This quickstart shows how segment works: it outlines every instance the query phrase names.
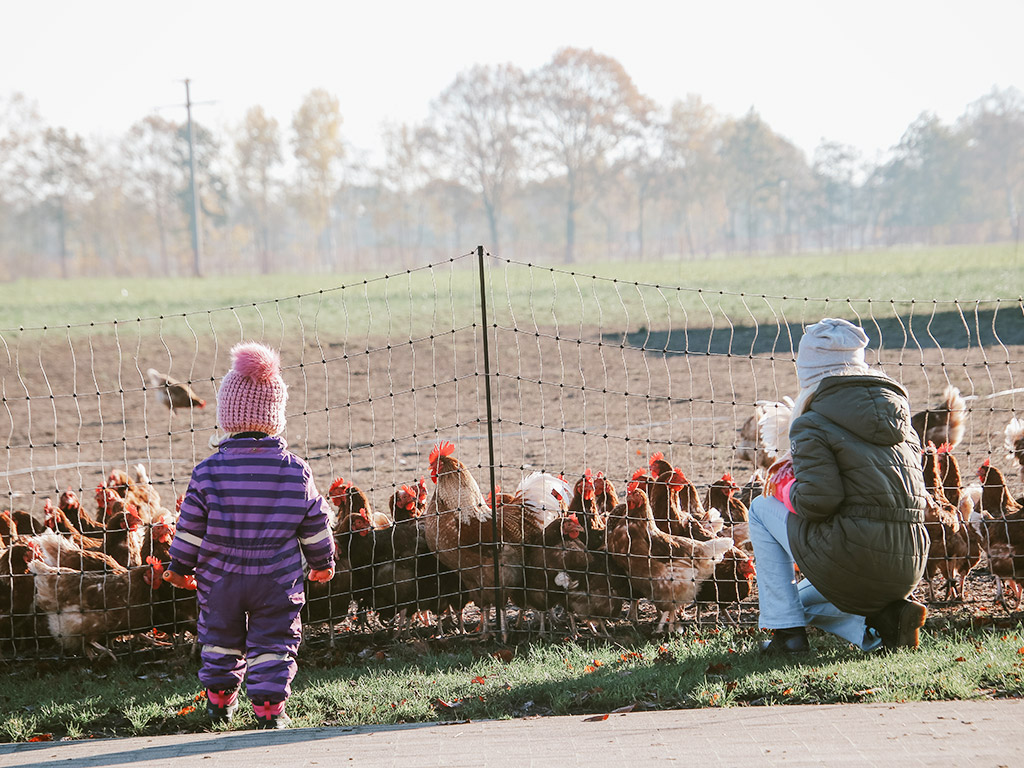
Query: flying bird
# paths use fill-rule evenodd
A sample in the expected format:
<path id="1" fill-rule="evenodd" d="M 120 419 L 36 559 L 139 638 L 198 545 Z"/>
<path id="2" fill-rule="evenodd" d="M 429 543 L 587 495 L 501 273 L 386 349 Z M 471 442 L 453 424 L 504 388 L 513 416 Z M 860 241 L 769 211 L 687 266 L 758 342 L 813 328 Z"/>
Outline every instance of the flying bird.
<path id="1" fill-rule="evenodd" d="M 151 387 L 155 388 L 159 400 L 173 413 L 175 408 L 205 407 L 206 403 L 188 384 L 177 380 L 150 367 L 147 372 Z"/>

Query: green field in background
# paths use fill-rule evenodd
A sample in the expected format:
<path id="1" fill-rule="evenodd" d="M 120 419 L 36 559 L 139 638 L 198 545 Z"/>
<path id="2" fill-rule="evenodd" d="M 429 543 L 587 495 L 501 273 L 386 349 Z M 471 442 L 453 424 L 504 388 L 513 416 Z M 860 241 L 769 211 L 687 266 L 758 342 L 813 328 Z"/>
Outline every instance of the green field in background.
<path id="1" fill-rule="evenodd" d="M 1004 300 L 1009 308 L 1018 302 L 1024 283 L 1024 259 L 1015 246 L 1007 245 L 776 257 L 732 257 L 635 263 L 600 263 L 534 267 L 488 258 L 488 301 L 492 322 L 518 328 L 587 326 L 633 333 L 643 329 L 810 322 L 826 314 L 881 318 L 910 313 L 920 316 L 948 310 L 955 299 L 969 313 L 978 302 Z M 479 320 L 479 278 L 475 257 L 466 257 L 407 272 L 188 278 L 88 278 L 65 281 L 22 280 L 0 286 L 0 334 L 9 335 L 21 329 L 47 328 L 50 334 L 81 326 L 89 333 L 130 333 L 201 336 L 209 331 L 263 337 L 292 333 L 407 338 L 469 325 Z"/>

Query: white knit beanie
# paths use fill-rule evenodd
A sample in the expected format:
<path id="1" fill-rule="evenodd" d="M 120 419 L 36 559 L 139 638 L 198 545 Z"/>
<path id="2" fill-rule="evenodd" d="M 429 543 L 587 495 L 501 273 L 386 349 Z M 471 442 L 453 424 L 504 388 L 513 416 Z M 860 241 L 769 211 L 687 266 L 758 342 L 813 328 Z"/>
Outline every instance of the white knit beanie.
<path id="1" fill-rule="evenodd" d="M 799 343 L 796 362 L 799 385 L 806 390 L 814 386 L 828 376 L 867 374 L 871 372 L 865 360 L 865 349 L 869 340 L 862 328 L 845 320 L 836 318 L 825 318 L 806 329 Z"/>

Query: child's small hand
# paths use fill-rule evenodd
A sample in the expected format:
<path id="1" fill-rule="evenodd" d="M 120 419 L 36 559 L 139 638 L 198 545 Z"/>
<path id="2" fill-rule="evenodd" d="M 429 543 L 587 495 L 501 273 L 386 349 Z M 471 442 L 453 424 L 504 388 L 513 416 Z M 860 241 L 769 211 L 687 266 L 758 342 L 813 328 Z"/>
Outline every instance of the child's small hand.
<path id="1" fill-rule="evenodd" d="M 163 580 L 176 587 L 191 590 L 197 590 L 196 578 L 192 575 L 182 575 L 170 570 L 165 570 L 163 574 Z"/>
<path id="2" fill-rule="evenodd" d="M 335 576 L 335 570 L 333 566 L 329 566 L 327 569 L 312 569 L 310 572 L 308 577 L 311 581 L 324 583 L 329 581 Z"/>

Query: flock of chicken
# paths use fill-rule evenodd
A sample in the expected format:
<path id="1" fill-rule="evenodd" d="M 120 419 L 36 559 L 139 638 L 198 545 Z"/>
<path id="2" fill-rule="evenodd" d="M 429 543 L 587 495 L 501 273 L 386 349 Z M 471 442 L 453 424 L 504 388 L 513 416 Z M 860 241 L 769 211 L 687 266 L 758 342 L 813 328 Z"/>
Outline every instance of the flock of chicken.
<path id="1" fill-rule="evenodd" d="M 161 635 L 195 623 L 197 613 L 194 593 L 175 589 L 161 579 L 175 527 L 176 513 L 164 507 L 143 466 L 138 464 L 134 481 L 123 470 L 114 470 L 96 490 L 96 515 L 90 514 L 70 488 L 62 493 L 56 506 L 46 499 L 43 522 L 24 510 L 0 511 L 0 639 L 18 646 L 51 636 L 69 651 L 107 650 L 99 642 L 106 637 L 144 629 L 154 644 Z"/>
<path id="2" fill-rule="evenodd" d="M 438 444 L 429 456 L 433 494 L 428 494 L 425 479 L 414 487 L 403 486 L 390 498 L 390 517 L 378 522 L 363 491 L 340 479 L 328 493 L 339 509 L 334 529 L 338 549 L 335 580 L 307 587 L 307 606 L 312 620 L 335 615 L 353 599 L 374 608 L 385 620 L 397 615 L 398 626 L 422 611 L 461 616 L 463 606 L 471 601 L 481 609 L 482 632 L 489 632 L 489 608 L 504 606 L 506 600 L 540 613 L 542 626 L 546 614 L 564 611 L 575 633 L 577 618 L 597 629 L 610 619 L 621 618 L 626 601 L 634 611 L 640 598 L 647 598 L 661 613 L 659 629 L 675 627 L 678 611 L 697 599 L 726 603 L 741 600 L 752 588 L 753 568 L 746 541 L 746 509 L 736 496 L 740 490 L 727 475 L 709 489 L 704 501 L 683 473 L 655 453 L 647 469 L 634 473 L 621 504 L 613 482 L 587 469 L 573 487 L 560 477 L 537 471 L 524 479 L 514 494 L 500 493 L 488 500 L 468 468 L 455 456 L 452 442 Z"/>
<path id="3" fill-rule="evenodd" d="M 490 608 L 518 607 L 520 622 L 531 608 L 543 633 L 547 618 L 567 620 L 574 635 L 582 622 L 595 632 L 607 631 L 606 622 L 627 616 L 636 620 L 642 599 L 658 610 L 657 631 L 675 631 L 682 610 L 692 604 L 724 607 L 746 599 L 755 583 L 753 554 L 747 533 L 747 502 L 760 491 L 766 469 L 784 449 L 791 402 L 759 403 L 741 434 L 739 453 L 754 463 L 753 478 L 741 489 L 727 473 L 701 492 L 659 452 L 627 481 L 621 495 L 609 477 L 586 468 L 573 486 L 559 476 L 536 472 L 525 478 L 514 493 L 486 497 L 450 441 L 436 445 L 429 458 L 432 493 L 425 478 L 396 489 L 385 512 L 375 510 L 364 490 L 339 477 L 328 490 L 336 550 L 336 575 L 327 583 L 308 582 L 304 622 L 333 624 L 347 618 L 362 624 L 371 612 L 402 633 L 417 619 L 452 617 L 463 630 L 463 609 L 472 602 L 480 609 L 481 633 L 490 633 Z M 133 479 L 115 469 L 96 490 L 96 514 L 89 514 L 71 488 L 45 504 L 44 521 L 23 510 L 0 511 L 0 641 L 17 648 L 51 637 L 67 652 L 107 651 L 104 640 L 129 633 L 156 645 L 166 633 L 195 629 L 196 594 L 162 582 L 178 510 L 166 507 L 140 464 Z M 1024 499 L 1014 500 L 1001 471 L 986 460 L 978 470 L 978 482 L 965 486 L 953 451 L 964 435 L 965 404 L 958 391 L 950 387 L 941 404 L 913 416 L 923 444 L 922 463 L 930 501 L 925 520 L 932 540 L 925 583 L 932 599 L 934 577 L 941 577 L 946 599 L 964 599 L 966 575 L 984 559 L 998 582 L 998 599 L 1006 606 L 1008 591 L 1019 608 L 1024 575 Z M 1024 470 L 1024 421 L 1013 419 L 1006 427 L 1007 456 Z M 503 635 L 506 611 L 495 611 Z"/>

